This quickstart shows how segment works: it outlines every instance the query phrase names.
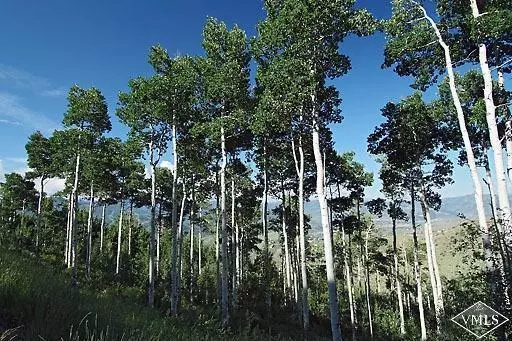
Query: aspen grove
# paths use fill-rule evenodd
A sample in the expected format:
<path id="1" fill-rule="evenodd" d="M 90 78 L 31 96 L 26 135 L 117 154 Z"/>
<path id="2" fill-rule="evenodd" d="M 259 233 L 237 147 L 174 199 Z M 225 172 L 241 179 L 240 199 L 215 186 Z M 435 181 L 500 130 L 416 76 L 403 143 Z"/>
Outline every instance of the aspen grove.
<path id="1" fill-rule="evenodd" d="M 4 174 L 0 187 L 0 340 L 451 340 L 473 340 L 473 336 L 450 319 L 480 301 L 512 320 L 512 221 L 509 192 L 512 184 L 512 96 L 506 81 L 512 70 L 512 3 L 508 0 L 392 0 L 389 18 L 378 19 L 355 0 L 264 0 L 264 15 L 251 38 L 242 27 L 208 16 L 202 31 L 202 54 L 171 54 L 177 46 L 147 45 L 148 73 L 125 80 L 127 85 L 119 94 L 113 111 L 99 87 L 70 86 L 60 128 L 50 133 L 34 131 L 26 142 L 28 172 Z M 336 85 L 352 73 L 351 56 L 345 52 L 346 43 L 374 35 L 385 36 L 385 50 L 375 51 L 390 77 L 404 77 L 411 90 L 380 104 L 382 108 L 363 144 L 380 168 L 374 175 L 345 144 L 344 136 L 333 131 L 351 112 L 344 109 L 344 95 Z M 457 211 L 449 226 L 440 218 L 450 200 L 441 195 L 443 188 L 454 183 L 456 163 L 471 183 L 470 215 Z M 487 334 L 486 340 L 511 340 L 512 324 L 506 323 Z M 65 186 L 55 193 L 46 193 L 50 179 L 60 179 Z M 120 124 L 126 133 L 121 138 L 111 132 Z M 368 195 L 370 186 L 378 186 L 378 195 Z M 361 88 L 359 101 L 365 101 L 367 89 Z"/>

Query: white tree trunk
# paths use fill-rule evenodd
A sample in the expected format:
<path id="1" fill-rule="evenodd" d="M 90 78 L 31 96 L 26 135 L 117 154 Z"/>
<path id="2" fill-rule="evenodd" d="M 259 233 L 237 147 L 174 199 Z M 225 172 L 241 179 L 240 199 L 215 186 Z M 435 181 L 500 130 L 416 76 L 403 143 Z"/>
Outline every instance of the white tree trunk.
<path id="1" fill-rule="evenodd" d="M 222 262 L 221 271 L 221 319 L 223 327 L 227 326 L 229 321 L 228 300 L 228 265 L 227 242 L 226 212 L 226 174 L 227 159 L 224 128 L 221 126 L 221 153 L 222 157 L 220 177 L 221 187 L 221 236 L 222 240 L 221 247 L 221 264 Z"/>
<path id="2" fill-rule="evenodd" d="M 511 213 L 507 185 L 507 178 L 504 166 L 504 162 L 502 152 L 502 145 L 499 136 L 496 117 L 496 109 L 493 97 L 493 92 L 492 75 L 488 64 L 487 53 L 487 47 L 482 42 L 479 46 L 479 58 L 480 66 L 484 80 L 484 99 L 486 110 L 486 118 L 490 140 L 493 151 L 496 179 L 498 190 L 498 197 L 500 210 L 502 214 L 502 218 L 506 231 L 510 233 L 511 227 Z M 476 20 L 480 15 L 476 0 L 471 0 L 471 5 L 473 16 Z"/>
<path id="3" fill-rule="evenodd" d="M 510 182 L 512 182 L 512 125 L 512 121 L 508 113 L 508 109 L 506 105 L 502 111 L 506 113 L 503 118 L 506 120 L 505 127 L 506 148 L 507 158 L 507 174 Z M 504 77 L 502 69 L 498 69 L 498 84 L 500 89 L 504 90 Z"/>
<path id="4" fill-rule="evenodd" d="M 425 219 L 424 230 L 427 258 L 428 269 L 432 291 L 436 320 L 436 325 L 437 333 L 440 333 L 441 317 L 442 314 L 440 304 L 441 300 L 439 296 L 439 291 L 437 278 L 435 274 L 434 264 L 436 261 L 433 256 L 433 247 L 432 242 L 430 236 L 429 226 L 430 222 L 430 215 L 425 197 L 421 189 L 418 194 L 420 200 L 423 213 Z"/>
<path id="5" fill-rule="evenodd" d="M 189 227 L 190 242 L 189 253 L 190 275 L 190 281 L 189 296 L 190 303 L 194 302 L 193 301 L 193 295 L 195 279 L 194 264 L 194 240 L 195 218 L 194 207 L 195 203 L 194 192 L 194 183 L 192 180 L 191 210 L 190 212 Z"/>
<path id="6" fill-rule="evenodd" d="M 415 210 L 414 189 L 411 189 L 411 219 L 413 231 L 413 244 L 414 266 L 414 274 L 416 282 L 417 290 L 417 298 L 419 314 L 421 334 L 421 340 L 423 341 L 427 339 L 425 320 L 423 303 L 423 299 L 421 281 L 421 269 L 419 261 L 418 248 L 419 248 L 418 243 L 417 233 L 415 219 Z"/>
<path id="7" fill-rule="evenodd" d="M 343 222 L 341 228 L 342 236 L 343 256 L 345 271 L 345 278 L 348 296 L 349 301 L 349 305 L 351 324 L 351 330 L 352 340 L 355 341 L 356 339 L 356 321 L 354 303 L 351 271 L 348 258 L 348 246 L 345 239 L 345 231 Z"/>
<path id="8" fill-rule="evenodd" d="M 479 222 L 480 227 L 483 232 L 483 240 L 484 248 L 486 251 L 486 257 L 489 263 L 490 258 L 489 251 L 489 243 L 490 237 L 483 202 L 483 192 L 470 139 L 468 134 L 466 122 L 457 89 L 451 56 L 450 49 L 444 40 L 436 24 L 423 7 L 418 5 L 421 11 L 423 11 L 425 19 L 429 22 L 435 33 L 439 43 L 443 49 L 445 58 L 446 69 L 448 74 L 451 94 L 453 99 L 457 114 L 457 116 L 467 158 L 468 165 L 470 169 L 472 179 L 475 193 L 475 199 Z"/>
<path id="9" fill-rule="evenodd" d="M 91 181 L 90 192 L 90 197 L 88 217 L 87 230 L 87 253 L 86 264 L 87 274 L 90 274 L 91 268 L 92 245 L 92 229 L 93 219 L 94 197 L 94 185 L 93 181 Z"/>
<path id="10" fill-rule="evenodd" d="M 41 224 L 42 202 L 44 193 L 44 178 L 42 175 L 40 181 L 40 186 L 38 202 L 37 214 L 36 231 L 35 245 L 36 249 L 36 253 L 38 256 L 39 252 L 39 241 L 41 225 Z"/>
<path id="11" fill-rule="evenodd" d="M 116 264 L 116 270 L 115 275 L 119 274 L 120 268 L 121 251 L 122 235 L 123 218 L 124 212 L 124 202 L 125 201 L 121 200 L 120 207 L 119 219 L 118 224 L 118 234 L 117 243 Z"/>
<path id="12" fill-rule="evenodd" d="M 404 242 L 402 246 L 404 263 L 405 280 L 407 285 L 411 284 L 410 283 L 410 273 L 409 264 L 408 260 L 406 246 Z M 411 315 L 410 294 L 409 290 L 406 293 L 406 305 L 409 318 Z"/>
<path id="13" fill-rule="evenodd" d="M 301 290 L 302 318 L 303 326 L 304 330 L 308 330 L 309 326 L 309 313 L 308 290 L 308 286 L 306 262 L 305 230 L 304 217 L 304 153 L 302 143 L 302 137 L 299 136 L 299 143 L 298 147 L 299 155 L 299 160 L 297 159 L 294 142 L 294 138 L 292 136 L 292 148 L 298 179 L 298 192 L 299 210 L 298 211 L 299 219 L 300 255 L 301 280 L 302 280 Z"/>
<path id="14" fill-rule="evenodd" d="M 286 203 L 285 196 L 284 187 L 282 187 L 282 231 L 284 240 L 285 262 L 286 284 L 286 288 L 285 292 L 287 297 L 290 295 L 291 283 L 290 257 L 288 239 L 288 235 L 286 227 Z M 284 186 L 283 181 L 281 186 Z"/>
<path id="15" fill-rule="evenodd" d="M 199 214 L 199 219 L 200 223 L 198 227 L 198 275 L 201 276 L 202 274 L 202 212 L 200 209 Z"/>
<path id="16" fill-rule="evenodd" d="M 183 259 L 184 261 L 183 252 L 183 224 L 185 212 L 186 194 L 186 190 L 185 179 L 183 179 L 182 188 L 182 199 L 179 219 L 177 235 L 178 241 L 178 264 L 179 268 L 177 272 L 176 289 L 176 296 L 175 300 L 176 304 L 176 314 L 178 314 L 180 306 L 181 300 L 181 280 L 183 277 Z"/>
<path id="17" fill-rule="evenodd" d="M 270 334 L 271 305 L 270 278 L 269 279 L 270 272 L 270 268 L 271 256 L 269 248 L 268 223 L 268 178 L 267 163 L 266 140 L 263 140 L 263 154 L 264 164 L 263 169 L 263 195 L 262 204 L 262 228 L 264 243 L 264 282 L 265 288 L 266 320 L 267 325 L 269 334 Z"/>
<path id="18" fill-rule="evenodd" d="M 297 224 L 296 229 L 297 231 L 295 240 L 295 264 L 293 267 L 294 271 L 293 269 L 294 287 L 294 292 L 296 304 L 300 302 L 299 291 L 299 280 L 300 264 L 299 259 L 300 261 L 300 252 L 299 229 Z"/>
<path id="19" fill-rule="evenodd" d="M 173 123 L 172 130 L 173 170 L 172 197 L 171 230 L 171 237 L 172 241 L 171 252 L 171 289 L 170 287 L 171 295 L 170 310 L 171 316 L 176 316 L 178 311 L 177 279 L 178 275 L 178 237 L 177 212 L 178 208 L 177 195 L 178 169 L 177 138 L 176 125 Z"/>
<path id="20" fill-rule="evenodd" d="M 154 305 L 155 277 L 155 244 L 156 224 L 155 218 L 156 212 L 156 163 L 154 157 L 154 145 L 152 140 L 149 147 L 150 156 L 151 180 L 151 202 L 150 225 L 149 255 L 148 278 L 148 305 L 153 308 Z"/>
<path id="21" fill-rule="evenodd" d="M 130 201 L 130 209 L 128 221 L 128 254 L 130 257 L 131 253 L 131 247 L 132 233 L 133 215 L 133 197 Z"/>
<path id="22" fill-rule="evenodd" d="M 501 283 L 503 288 L 503 296 L 505 303 L 506 308 L 511 306 L 511 302 L 509 294 L 509 285 L 507 279 L 505 268 L 505 264 L 507 264 L 507 270 L 508 268 L 508 259 L 505 254 L 505 251 L 503 245 L 504 240 L 503 237 L 503 230 L 500 222 L 497 218 L 498 214 L 496 206 L 496 201 L 491 172 L 487 161 L 487 163 L 485 168 L 486 172 L 486 183 L 488 187 L 491 203 L 491 207 L 493 212 L 494 224 L 496 228 L 497 240 L 500 256 L 496 260 L 500 276 Z"/>
<path id="23" fill-rule="evenodd" d="M 66 229 L 65 250 L 65 263 L 68 269 L 70 266 L 70 256 L 69 258 L 70 250 L 70 230 L 71 224 L 72 204 L 72 194 L 70 193 L 68 197 L 68 205 L 67 222 Z"/>
<path id="24" fill-rule="evenodd" d="M 369 263 L 369 256 L 368 243 L 369 237 L 371 230 L 371 226 L 366 230 L 365 247 L 365 254 L 364 254 L 366 282 L 365 285 L 366 298 L 369 327 L 370 337 L 372 341 L 374 336 L 373 333 L 373 322 L 371 306 L 371 290 L 370 286 Z"/>
<path id="25" fill-rule="evenodd" d="M 235 261 L 236 277 L 235 279 L 237 290 L 240 285 L 241 275 L 241 251 L 242 253 L 240 234 L 240 228 L 237 222 L 235 222 L 235 242 L 236 240 L 235 249 Z"/>
<path id="26" fill-rule="evenodd" d="M 396 219 L 393 219 L 393 248 L 394 270 L 395 283 L 399 309 L 400 327 L 400 333 L 402 336 L 405 335 L 405 326 L 404 311 L 401 284 L 399 277 L 399 269 L 398 252 L 397 247 L 396 224 Z M 378 272 L 377 275 L 378 277 Z"/>
<path id="27" fill-rule="evenodd" d="M 101 253 L 103 249 L 104 233 L 105 219 L 106 211 L 106 203 L 104 203 L 102 209 L 102 215 L 100 227 L 100 251 Z"/>
<path id="28" fill-rule="evenodd" d="M 331 228 L 329 224 L 329 218 L 326 197 L 324 191 L 324 169 L 322 161 L 322 157 L 320 147 L 320 142 L 318 118 L 316 110 L 313 111 L 313 130 L 312 134 L 313 142 L 313 149 L 315 158 L 317 179 L 316 190 L 320 206 L 321 219 L 323 231 L 324 249 L 326 266 L 330 314 L 332 337 L 333 341 L 341 341 L 342 339 L 339 315 L 339 310 L 335 276 L 333 250 L 331 236 Z M 316 104 L 315 96 L 312 96 L 312 104 Z"/>
<path id="29" fill-rule="evenodd" d="M 160 264 L 160 242 L 162 223 L 161 212 L 160 212 L 159 216 L 158 223 L 156 226 L 156 237 L 155 235 L 156 241 L 156 255 L 155 264 L 156 262 L 155 268 L 156 278 L 160 277 L 159 276 Z M 161 210 L 161 202 L 159 208 Z"/>
<path id="30" fill-rule="evenodd" d="M 80 156 L 80 152 L 77 152 L 76 158 L 75 169 L 75 173 L 74 184 L 72 193 L 73 197 L 73 206 L 71 220 L 71 255 L 72 277 L 72 286 L 76 288 L 77 282 L 77 268 L 75 260 L 76 258 L 76 235 L 77 225 L 78 203 L 78 190 L 79 178 Z"/>
<path id="31" fill-rule="evenodd" d="M 236 228 L 235 223 L 235 207 L 236 203 L 235 194 L 235 176 L 234 171 L 231 175 L 231 230 L 232 256 L 235 262 L 233 271 L 232 272 L 232 300 L 233 314 L 237 314 L 236 313 L 238 302 L 238 292 L 237 281 L 238 265 L 237 260 L 238 258 L 237 253 L 238 247 L 236 238 L 237 238 L 235 231 Z"/>

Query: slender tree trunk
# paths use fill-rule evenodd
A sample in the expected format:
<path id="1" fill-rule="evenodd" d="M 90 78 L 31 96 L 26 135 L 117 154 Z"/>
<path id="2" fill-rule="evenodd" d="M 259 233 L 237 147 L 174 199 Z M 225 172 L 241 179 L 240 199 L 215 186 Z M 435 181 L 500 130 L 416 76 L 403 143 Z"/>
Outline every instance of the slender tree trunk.
<path id="1" fill-rule="evenodd" d="M 66 229 L 65 250 L 65 262 L 67 266 L 67 268 L 70 268 L 70 243 L 71 237 L 70 239 L 71 224 L 72 204 L 72 195 L 73 194 L 69 193 L 68 198 L 68 205 L 67 222 Z"/>
<path id="2" fill-rule="evenodd" d="M 365 272 L 366 282 L 365 286 L 366 298 L 367 308 L 369 327 L 370 337 L 372 341 L 374 337 L 373 332 L 373 320 L 372 316 L 371 295 L 370 279 L 369 262 L 369 258 L 368 243 L 369 237 L 371 230 L 371 225 L 366 231 L 364 260 L 365 262 Z"/>
<path id="3" fill-rule="evenodd" d="M 36 231 L 35 245 L 36 251 L 36 255 L 39 255 L 39 244 L 41 220 L 42 208 L 42 203 L 44 192 L 44 176 L 41 176 L 40 182 L 40 186 L 38 202 L 37 214 Z"/>
<path id="4" fill-rule="evenodd" d="M 339 315 L 339 310 L 336 285 L 334 263 L 333 251 L 329 221 L 326 197 L 324 191 L 324 172 L 320 147 L 319 125 L 317 121 L 319 116 L 314 108 L 313 117 L 313 130 L 312 134 L 313 142 L 313 148 L 315 159 L 317 180 L 316 189 L 319 202 L 322 224 L 327 277 L 331 325 L 332 337 L 333 341 L 341 341 L 342 339 Z M 312 94 L 312 102 L 314 106 L 316 102 L 315 96 Z"/>
<path id="5" fill-rule="evenodd" d="M 158 222 L 156 230 L 156 277 L 158 278 L 159 274 L 160 264 L 160 240 L 162 229 L 163 222 L 162 221 L 162 203 L 160 200 L 159 207 L 158 218 Z"/>
<path id="6" fill-rule="evenodd" d="M 240 228 L 237 222 L 235 220 L 235 264 L 236 274 L 235 278 L 236 288 L 237 292 L 236 293 L 237 301 L 238 299 L 238 289 L 240 285 L 241 277 L 241 252 L 242 250 L 241 245 L 240 232 Z"/>
<path id="7" fill-rule="evenodd" d="M 352 239 L 351 234 L 348 234 L 348 243 L 347 247 L 348 253 L 348 262 L 350 277 L 350 287 L 352 299 L 352 309 L 354 313 L 354 327 L 355 325 L 354 333 L 358 334 L 357 333 L 358 327 L 357 304 L 354 292 L 355 292 L 354 288 L 355 284 L 354 277 L 355 277 L 354 272 L 353 262 L 352 249 Z"/>
<path id="8" fill-rule="evenodd" d="M 226 151 L 224 127 L 221 127 L 221 151 L 222 157 L 220 177 L 221 187 L 221 239 L 222 237 L 221 246 L 221 261 L 222 265 L 221 270 L 221 322 L 223 327 L 227 327 L 229 322 L 228 299 L 228 276 L 229 278 L 228 269 L 227 237 L 226 214 L 226 176 L 227 156 Z"/>
<path id="9" fill-rule="evenodd" d="M 194 177 L 192 177 L 191 198 L 191 203 L 189 224 L 190 228 L 189 230 L 190 238 L 189 262 L 190 266 L 190 282 L 189 295 L 190 295 L 189 299 L 191 304 L 193 303 L 193 299 L 195 279 L 194 264 L 194 239 L 195 217 L 195 212 L 194 208 L 195 202 L 195 192 L 194 190 L 195 186 L 194 181 Z"/>
<path id="10" fill-rule="evenodd" d="M 178 166 L 179 161 L 177 151 L 177 138 L 176 125 L 173 124 L 172 131 L 173 167 L 172 199 L 171 229 L 171 238 L 172 242 L 171 251 L 171 264 L 169 280 L 170 280 L 170 290 L 171 294 L 170 311 L 171 316 L 176 316 L 178 308 L 177 296 L 178 256 L 178 240 L 177 211 L 178 207 L 177 196 Z"/>
<path id="11" fill-rule="evenodd" d="M 357 276 L 358 292 L 361 297 L 362 293 L 362 289 L 361 282 L 362 276 L 361 271 L 362 273 L 361 264 L 361 259 L 363 256 L 362 252 L 361 255 L 357 257 Z M 363 239 L 359 238 L 360 241 Z M 362 246 L 362 243 L 361 244 Z"/>
<path id="12" fill-rule="evenodd" d="M 118 236 L 117 241 L 116 266 L 116 270 L 115 274 L 118 275 L 120 271 L 121 252 L 122 236 L 123 217 L 124 215 L 124 202 L 122 198 L 120 204 L 120 209 L 118 225 Z"/>
<path id="13" fill-rule="evenodd" d="M 399 277 L 399 271 L 398 252 L 397 247 L 396 224 L 396 220 L 394 217 L 392 220 L 393 244 L 393 249 L 394 269 L 394 273 L 397 298 L 398 298 L 399 313 L 400 323 L 400 333 L 402 336 L 405 335 L 405 327 L 404 310 L 403 305 L 401 285 Z"/>
<path id="14" fill-rule="evenodd" d="M 502 146 L 498 132 L 496 116 L 496 107 L 494 102 L 493 93 L 492 75 L 488 64 L 487 53 L 487 46 L 483 43 L 479 43 L 479 60 L 484 82 L 484 99 L 486 110 L 486 119 L 489 132 L 489 137 L 493 151 L 496 179 L 498 190 L 498 199 L 504 225 L 508 234 L 511 230 L 511 212 L 508 194 L 507 183 L 507 178 L 504 166 L 504 162 L 502 154 Z M 481 15 L 476 0 L 471 0 L 471 5 L 473 16 L 476 20 Z"/>
<path id="15" fill-rule="evenodd" d="M 202 221 L 202 212 L 200 209 L 199 214 L 199 219 L 200 223 L 198 226 L 198 275 L 201 276 L 202 274 L 202 228 L 203 230 Z"/>
<path id="16" fill-rule="evenodd" d="M 284 184 L 281 180 L 282 194 L 282 230 L 284 242 L 285 263 L 286 285 L 286 295 L 290 296 L 291 280 L 290 257 L 288 241 L 288 235 L 286 225 L 286 201 L 285 197 Z"/>
<path id="17" fill-rule="evenodd" d="M 221 281 L 220 258 L 220 223 L 221 219 L 220 212 L 220 197 L 219 192 L 220 186 L 220 182 L 218 178 L 218 173 L 216 170 L 216 218 L 215 243 L 216 271 L 216 277 L 217 301 L 219 309 L 221 315 L 221 308 L 220 304 L 221 300 Z"/>
<path id="18" fill-rule="evenodd" d="M 78 203 L 78 190 L 79 178 L 80 156 L 80 152 L 78 151 L 76 156 L 74 185 L 72 190 L 73 200 L 73 206 L 71 220 L 71 253 L 72 275 L 72 286 L 75 287 L 77 286 L 77 266 L 75 261 L 76 257 L 76 235 L 77 225 Z"/>
<path id="19" fill-rule="evenodd" d="M 402 246 L 403 250 L 404 268 L 405 276 L 405 280 L 408 287 L 410 283 L 410 272 L 406 248 L 405 243 Z M 408 312 L 408 316 L 410 317 L 411 315 L 410 294 L 409 290 L 406 293 L 406 304 Z"/>
<path id="20" fill-rule="evenodd" d="M 298 212 L 299 218 L 300 254 L 301 278 L 302 282 L 301 289 L 302 315 L 303 327 L 306 332 L 309 328 L 309 313 L 308 290 L 307 270 L 306 263 L 305 227 L 304 220 L 304 153 L 302 143 L 302 138 L 300 135 L 298 147 L 299 155 L 299 159 L 298 161 L 295 150 L 294 139 L 292 136 L 292 148 L 298 179 L 298 200 L 299 208 Z M 302 114 L 301 119 L 302 121 Z"/>
<path id="21" fill-rule="evenodd" d="M 104 202 L 102 209 L 102 215 L 100 227 L 100 252 L 104 251 L 103 250 L 104 232 L 105 221 L 106 209 L 107 204 L 105 203 Z"/>
<path id="22" fill-rule="evenodd" d="M 506 255 L 505 248 L 503 244 L 504 242 L 503 235 L 503 231 L 501 226 L 501 222 L 497 219 L 498 215 L 496 207 L 496 200 L 494 192 L 493 185 L 490 168 L 488 162 L 487 162 L 485 166 L 486 174 L 486 180 L 483 181 L 487 184 L 490 196 L 490 202 L 493 215 L 494 227 L 495 225 L 496 240 L 498 244 L 498 249 L 501 257 L 497 257 L 498 268 L 501 282 L 503 290 L 503 295 L 505 306 L 508 310 L 510 308 L 511 304 L 509 293 L 509 286 L 507 276 L 507 272 L 510 269 L 508 261 L 510 258 Z"/>
<path id="23" fill-rule="evenodd" d="M 149 252 L 148 280 L 148 306 L 153 307 L 154 305 L 155 279 L 155 245 L 156 223 L 155 219 L 156 211 L 156 164 L 154 154 L 154 145 L 152 140 L 149 147 L 150 157 L 151 179 L 151 201 L 150 224 Z"/>
<path id="24" fill-rule="evenodd" d="M 23 235 L 24 230 L 26 230 L 25 218 L 26 208 L 25 209 L 26 203 L 26 199 L 23 199 L 22 206 L 21 218 L 20 225 L 20 235 Z"/>
<path id="25" fill-rule="evenodd" d="M 413 231 L 413 239 L 414 245 L 413 249 L 414 259 L 414 272 L 417 288 L 417 297 L 419 313 L 421 336 L 422 341 L 427 339 L 424 311 L 423 302 L 422 288 L 421 283 L 421 267 L 420 267 L 418 251 L 419 247 L 415 219 L 415 195 L 414 188 L 415 187 L 411 186 L 411 219 Z"/>
<path id="26" fill-rule="evenodd" d="M 440 332 L 442 312 L 441 308 L 442 297 L 439 296 L 440 292 L 439 283 L 435 271 L 435 266 L 436 260 L 433 255 L 434 253 L 432 241 L 430 237 L 430 215 L 427 202 L 422 188 L 418 193 L 425 221 L 424 229 L 427 258 L 428 268 L 432 290 L 436 320 L 436 328 L 438 335 Z"/>
<path id="27" fill-rule="evenodd" d="M 132 230 L 133 218 L 133 197 L 130 201 L 130 209 L 128 225 L 128 254 L 130 257 L 131 253 Z"/>
<path id="28" fill-rule="evenodd" d="M 262 212 L 262 227 L 264 239 L 264 278 L 265 286 L 264 290 L 265 292 L 266 314 L 266 319 L 269 338 L 271 333 L 270 325 L 271 315 L 271 304 L 270 281 L 270 268 L 271 256 L 269 248 L 268 223 L 268 181 L 266 140 L 263 138 L 263 163 L 264 161 L 263 170 L 263 189 Z"/>
<path id="29" fill-rule="evenodd" d="M 94 183 L 95 182 L 91 181 L 90 190 L 90 197 L 88 217 L 87 230 L 87 253 L 86 264 L 87 274 L 90 274 L 91 268 L 92 245 L 92 229 L 93 219 L 94 197 Z"/>
<path id="30" fill-rule="evenodd" d="M 178 267 L 176 283 L 176 296 L 175 301 L 177 305 L 176 308 L 176 314 L 178 314 L 181 304 L 181 280 L 183 277 L 183 259 L 184 261 L 183 252 L 183 224 L 185 212 L 186 194 L 186 184 L 185 179 L 183 179 L 182 188 L 183 192 L 179 219 L 177 235 L 178 241 Z"/>
<path id="31" fill-rule="evenodd" d="M 356 321 L 355 310 L 352 283 L 351 270 L 348 258 L 348 254 L 347 245 L 345 237 L 345 232 L 344 225 L 342 222 L 341 226 L 342 238 L 343 253 L 343 257 L 345 270 L 345 278 L 348 296 L 351 324 L 351 330 L 352 340 L 355 341 L 356 339 L 356 328 L 357 330 Z M 338 183 L 338 193 L 340 196 L 340 189 Z"/>
<path id="32" fill-rule="evenodd" d="M 503 118 L 506 119 L 505 126 L 506 150 L 507 156 L 507 174 L 509 179 L 512 183 L 512 173 L 511 175 L 512 167 L 512 121 L 507 107 L 505 103 L 503 103 L 504 107 L 502 111 L 504 111 Z M 504 77 L 503 72 L 500 67 L 498 70 L 498 84 L 501 90 L 505 89 L 504 82 Z"/>
<path id="33" fill-rule="evenodd" d="M 439 30 L 437 25 L 431 17 L 427 13 L 424 7 L 417 5 L 424 14 L 425 19 L 429 22 L 435 33 L 439 43 L 444 50 L 446 69 L 448 74 L 450 89 L 456 110 L 465 150 L 466 151 L 467 161 L 470 171 L 475 193 L 475 199 L 479 222 L 479 225 L 482 231 L 482 236 L 484 249 L 486 256 L 486 260 L 487 268 L 493 273 L 492 267 L 490 248 L 490 236 L 485 213 L 483 201 L 483 192 L 470 139 L 468 134 L 466 122 L 464 114 L 457 89 L 451 56 L 450 49 L 444 40 Z"/>
<path id="34" fill-rule="evenodd" d="M 238 304 L 237 289 L 237 280 L 238 264 L 236 263 L 237 259 L 237 245 L 235 229 L 235 207 L 236 203 L 235 196 L 235 182 L 234 178 L 235 176 L 234 171 L 231 175 L 231 231 L 232 257 L 232 261 L 236 264 L 233 264 L 232 277 L 232 303 L 233 315 L 236 314 Z M 230 159 L 233 160 L 233 157 Z"/>
<path id="35" fill-rule="evenodd" d="M 295 256 L 293 270 L 292 275 L 293 273 L 293 279 L 294 289 L 295 301 L 297 304 L 300 303 L 299 290 L 299 283 L 300 261 L 299 263 L 300 255 L 300 250 L 299 243 L 300 245 L 299 237 L 299 233 L 296 233 L 295 240 Z M 299 231 L 298 224 L 296 227 L 296 231 L 299 232 L 298 229 Z"/>

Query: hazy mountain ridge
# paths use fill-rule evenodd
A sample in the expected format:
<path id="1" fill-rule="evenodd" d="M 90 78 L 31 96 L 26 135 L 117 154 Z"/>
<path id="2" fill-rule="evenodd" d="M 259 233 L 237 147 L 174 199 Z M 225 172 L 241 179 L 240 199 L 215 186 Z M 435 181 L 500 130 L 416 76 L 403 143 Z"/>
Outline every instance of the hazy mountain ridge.
<path id="1" fill-rule="evenodd" d="M 476 207 L 473 195 L 466 195 L 457 197 L 444 198 L 440 210 L 438 211 L 431 210 L 431 215 L 434 222 L 434 229 L 456 226 L 461 220 L 460 215 L 468 219 L 472 219 L 476 218 Z M 319 203 L 315 198 L 305 202 L 305 211 L 311 218 L 312 234 L 322 234 Z M 150 216 L 150 211 L 148 207 L 133 207 L 133 214 L 145 225 L 149 225 Z M 386 212 L 382 217 L 373 216 L 375 223 L 382 231 L 386 232 L 390 231 L 392 222 Z M 119 212 L 119 204 L 108 205 L 106 209 L 106 216 L 107 224 L 117 219 Z M 420 226 L 424 221 L 419 202 L 416 205 L 416 221 Z M 491 216 L 490 195 L 484 195 L 484 203 L 487 215 Z M 268 203 L 269 217 L 272 218 L 272 210 L 279 205 L 279 201 L 273 200 Z M 399 229 L 410 228 L 410 221 L 400 221 L 397 225 Z M 94 213 L 97 218 L 101 218 L 102 206 L 95 205 Z M 411 206 L 409 203 L 404 203 L 402 207 L 406 213 L 410 214 Z M 88 200 L 80 200 L 80 206 L 85 209 L 88 209 Z M 362 206 L 361 213 L 368 214 L 366 207 Z M 130 209 L 125 205 L 126 212 Z"/>

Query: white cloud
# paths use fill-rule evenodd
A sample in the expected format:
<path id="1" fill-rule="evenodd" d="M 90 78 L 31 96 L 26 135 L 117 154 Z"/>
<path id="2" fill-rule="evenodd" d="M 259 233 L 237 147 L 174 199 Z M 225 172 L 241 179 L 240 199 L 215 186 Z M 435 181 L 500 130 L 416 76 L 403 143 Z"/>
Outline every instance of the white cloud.
<path id="1" fill-rule="evenodd" d="M 58 88 L 52 85 L 52 84 L 48 79 L 34 75 L 28 72 L 6 65 L 0 64 L 0 82 L 4 82 L 11 86 L 24 89 L 28 89 L 46 97 L 60 97 L 65 95 L 65 89 L 61 87 Z"/>
<path id="2" fill-rule="evenodd" d="M 20 174 L 24 176 L 27 172 L 31 170 L 27 165 L 27 162 L 26 158 L 20 158 L 5 158 L 4 160 L 0 159 L 0 181 L 3 181 L 5 173 L 10 173 L 12 172 Z M 46 180 L 44 186 L 44 190 L 48 195 L 52 195 L 64 189 L 65 187 L 65 180 L 60 178 L 51 178 Z M 38 192 L 40 189 L 40 178 L 32 179 Z M 9 161 L 7 165 L 12 165 L 7 168 L 5 165 L 5 161 Z M 14 163 L 16 167 L 12 167 Z"/>
<path id="3" fill-rule="evenodd" d="M 173 164 L 169 161 L 165 160 L 161 162 L 160 167 L 162 168 L 166 168 L 171 170 L 172 171 L 174 167 L 173 168 Z"/>
<path id="4" fill-rule="evenodd" d="M 64 189 L 65 187 L 65 179 L 57 178 L 53 178 L 46 180 L 46 181 L 44 185 L 44 190 L 48 195 L 52 195 Z M 40 188 L 40 178 L 36 178 L 38 179 L 34 179 L 35 185 L 35 187 L 39 192 Z"/>
<path id="5" fill-rule="evenodd" d="M 5 92 L 4 93 L 0 92 L 0 119 L 3 120 L 19 122 L 22 126 L 40 130 L 47 133 L 48 133 L 58 128 L 60 125 L 40 113 L 35 112 L 24 106 L 20 98 Z"/>

